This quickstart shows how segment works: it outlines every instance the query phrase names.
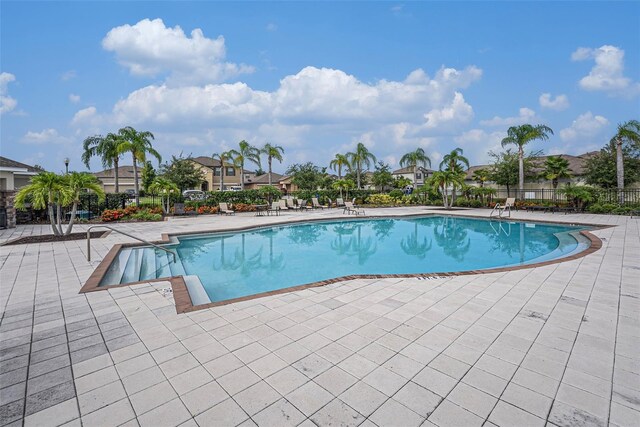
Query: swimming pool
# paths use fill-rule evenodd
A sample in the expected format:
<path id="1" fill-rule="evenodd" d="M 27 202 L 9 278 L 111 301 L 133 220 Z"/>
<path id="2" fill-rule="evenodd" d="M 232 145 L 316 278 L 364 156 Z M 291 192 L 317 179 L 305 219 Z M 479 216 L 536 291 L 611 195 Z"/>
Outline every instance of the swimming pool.
<path id="1" fill-rule="evenodd" d="M 534 223 L 497 221 L 447 216 L 427 216 L 408 218 L 378 218 L 328 221 L 277 225 L 247 231 L 186 236 L 176 236 L 177 244 L 165 247 L 177 251 L 178 262 L 172 263 L 168 254 L 149 247 L 126 248 L 120 251 L 103 276 L 101 286 L 176 276 L 192 278 L 187 284 L 194 303 L 223 301 L 344 276 L 386 274 L 421 274 L 489 269 L 540 262 L 567 256 L 589 247 L 589 240 L 578 233 L 586 227 Z"/>

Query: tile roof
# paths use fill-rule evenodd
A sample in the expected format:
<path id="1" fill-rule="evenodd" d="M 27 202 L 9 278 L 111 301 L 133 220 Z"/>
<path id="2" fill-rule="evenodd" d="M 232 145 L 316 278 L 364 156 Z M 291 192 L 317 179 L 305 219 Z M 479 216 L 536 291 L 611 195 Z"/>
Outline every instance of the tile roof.
<path id="1" fill-rule="evenodd" d="M 29 172 L 32 172 L 36 173 L 40 171 L 39 170 L 29 165 L 4 157 L 0 156 L 0 167 L 13 168 L 18 168 L 25 169 Z"/>

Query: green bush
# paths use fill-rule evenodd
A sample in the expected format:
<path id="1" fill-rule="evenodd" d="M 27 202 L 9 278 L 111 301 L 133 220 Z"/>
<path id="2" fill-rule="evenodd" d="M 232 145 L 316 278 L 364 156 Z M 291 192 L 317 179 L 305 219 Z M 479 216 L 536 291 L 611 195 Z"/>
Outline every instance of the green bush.
<path id="1" fill-rule="evenodd" d="M 403 191 L 398 189 L 394 189 L 389 192 L 389 196 L 395 199 L 401 199 L 405 195 Z"/>
<path id="2" fill-rule="evenodd" d="M 161 221 L 163 217 L 162 216 L 161 214 L 152 213 L 147 210 L 142 210 L 138 212 L 131 215 L 131 219 L 139 220 L 144 221 Z"/>
<path id="3" fill-rule="evenodd" d="M 374 205 L 381 206 L 394 206 L 395 202 L 394 198 L 389 194 L 385 194 L 379 193 L 381 194 L 374 194 L 370 195 L 367 199 L 367 203 Z"/>

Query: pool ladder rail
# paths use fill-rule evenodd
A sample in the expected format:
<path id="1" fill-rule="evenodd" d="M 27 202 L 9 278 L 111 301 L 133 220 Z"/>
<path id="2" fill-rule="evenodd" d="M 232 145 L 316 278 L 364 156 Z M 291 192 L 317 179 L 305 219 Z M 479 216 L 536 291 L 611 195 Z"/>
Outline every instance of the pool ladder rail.
<path id="1" fill-rule="evenodd" d="M 91 240 L 90 231 L 95 228 L 106 228 L 110 230 L 121 234 L 134 239 L 141 242 L 166 252 L 172 255 L 174 264 L 177 262 L 176 252 L 172 251 L 143 239 L 128 233 L 122 231 L 112 227 L 104 225 L 95 225 L 87 228 L 87 261 L 91 262 L 91 247 L 90 242 Z"/>
<path id="2" fill-rule="evenodd" d="M 496 203 L 496 204 L 490 213 L 489 218 L 493 218 L 494 212 L 496 212 L 497 210 L 498 218 L 503 218 L 503 214 L 508 211 L 508 216 L 505 216 L 509 218 L 510 218 L 512 205 L 509 203 L 505 203 L 505 205 L 501 205 L 500 203 Z"/>

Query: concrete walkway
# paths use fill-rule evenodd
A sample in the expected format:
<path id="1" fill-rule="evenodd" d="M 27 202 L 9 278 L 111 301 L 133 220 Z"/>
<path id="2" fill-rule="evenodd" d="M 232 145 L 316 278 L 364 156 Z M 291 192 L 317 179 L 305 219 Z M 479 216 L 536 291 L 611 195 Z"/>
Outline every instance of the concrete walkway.
<path id="1" fill-rule="evenodd" d="M 576 260 L 536 268 L 428 280 L 412 279 L 355 280 L 178 315 L 166 281 L 79 295 L 78 291 L 112 245 L 131 240 L 115 233 L 93 241 L 93 262 L 87 263 L 85 241 L 0 247 L 0 425 L 171 426 L 278 426 L 295 425 L 432 426 L 539 426 L 640 425 L 640 221 L 629 217 L 515 212 L 513 218 L 616 225 L 593 233 L 604 240 L 601 250 Z M 248 214 L 173 219 L 161 223 L 121 224 L 117 228 L 157 241 L 162 233 L 222 229 L 302 219 L 341 217 L 336 209 L 258 218 Z M 49 232 L 47 225 L 0 231 L 0 241 Z M 400 215 L 443 212 L 409 207 L 366 211 L 371 215 Z M 488 209 L 450 212 L 488 217 Z"/>

